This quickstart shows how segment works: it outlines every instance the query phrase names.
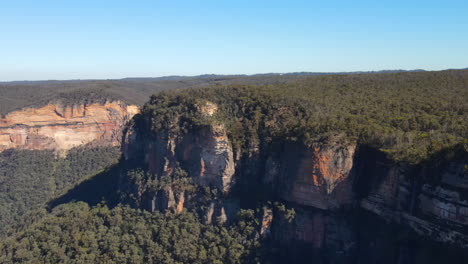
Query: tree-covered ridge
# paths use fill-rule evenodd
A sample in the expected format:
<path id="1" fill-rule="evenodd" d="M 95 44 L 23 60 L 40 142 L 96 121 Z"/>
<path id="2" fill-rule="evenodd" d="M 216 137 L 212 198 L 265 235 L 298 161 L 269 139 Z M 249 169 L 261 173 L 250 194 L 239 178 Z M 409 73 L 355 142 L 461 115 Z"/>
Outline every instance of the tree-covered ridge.
<path id="1" fill-rule="evenodd" d="M 212 75 L 189 77 L 136 78 L 130 78 L 118 80 L 85 80 L 63 81 L 48 81 L 0 83 L 0 116 L 5 115 L 10 112 L 27 107 L 40 107 L 45 105 L 50 102 L 60 102 L 63 104 L 103 103 L 101 102 L 118 100 L 128 104 L 141 105 L 145 103 L 150 95 L 160 91 L 187 88 L 202 87 L 214 84 L 263 84 L 283 82 L 288 82 L 302 78 L 304 78 L 300 75 L 283 75 L 271 75 L 249 76 L 220 76 Z"/>
<path id="2" fill-rule="evenodd" d="M 122 206 L 109 209 L 106 205 L 101 205 L 91 208 L 84 202 L 67 204 L 59 206 L 51 214 L 45 215 L 41 220 L 32 220 L 29 227 L 0 243 L 0 263 L 135 263 L 247 263 L 256 259 L 254 250 L 259 247 L 259 241 L 255 231 L 253 212 L 249 210 L 243 210 L 239 212 L 239 221 L 229 227 L 202 224 L 195 214 L 186 212 L 176 215 L 171 214 L 151 213 Z"/>
<path id="3" fill-rule="evenodd" d="M 0 153 L 0 237 L 4 236 L 6 231 L 21 219 L 23 215 L 32 210 L 42 207 L 51 199 L 63 194 L 67 189 L 71 188 L 84 179 L 92 176 L 100 172 L 109 166 L 118 162 L 120 155 L 119 149 L 115 147 L 95 148 L 80 147 L 70 150 L 66 157 L 62 157 L 56 158 L 55 154 L 51 151 L 11 150 Z"/>
<path id="4" fill-rule="evenodd" d="M 284 140 L 299 141 L 308 144 L 325 141 L 343 134 L 348 142 L 355 141 L 378 148 L 388 153 L 393 159 L 415 163 L 421 162 L 440 150 L 459 144 L 465 144 L 468 137 L 468 71 L 423 72 L 361 75 L 337 75 L 312 77 L 292 83 L 258 86 L 246 85 L 214 86 L 206 88 L 177 91 L 167 91 L 154 95 L 144 107 L 142 113 L 149 122 L 154 132 L 170 126 L 183 129 L 213 121 L 225 123 L 229 130 L 235 148 L 242 150 L 261 138 L 267 142 L 273 143 Z M 208 120 L 197 111 L 197 107 L 207 101 L 217 104 L 219 110 L 216 116 Z M 173 121 L 178 119 L 178 123 L 174 125 Z"/>

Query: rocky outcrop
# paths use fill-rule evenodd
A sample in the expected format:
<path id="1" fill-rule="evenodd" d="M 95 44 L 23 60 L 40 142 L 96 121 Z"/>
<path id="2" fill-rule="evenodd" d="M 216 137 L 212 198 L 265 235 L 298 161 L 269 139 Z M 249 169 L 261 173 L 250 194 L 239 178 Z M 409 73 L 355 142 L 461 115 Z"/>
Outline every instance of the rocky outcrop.
<path id="1" fill-rule="evenodd" d="M 227 136 L 227 132 L 225 126 L 221 124 L 214 124 L 199 129 L 198 131 L 191 132 L 184 136 L 176 147 L 178 152 L 175 154 L 181 166 L 186 169 L 191 176 L 199 185 L 206 186 L 215 186 L 220 190 L 228 193 L 233 183 L 234 165 L 233 150 Z"/>
<path id="2" fill-rule="evenodd" d="M 375 237 L 362 235 L 368 231 L 365 223 L 384 222 L 378 229 L 397 235 L 410 233 L 427 239 L 461 247 L 468 247 L 468 180 L 465 167 L 466 155 L 451 162 L 442 164 L 437 170 L 430 169 L 430 164 L 411 165 L 392 161 L 382 152 L 346 139 L 339 134 L 325 142 L 308 145 L 297 142 L 285 141 L 270 143 L 257 134 L 240 149 L 233 150 L 225 124 L 213 120 L 184 131 L 177 129 L 178 119 L 169 129 L 156 132 L 132 127 L 125 136 L 124 155 L 127 160 L 142 161 L 150 173 L 158 177 L 173 176 L 185 172 L 196 186 L 219 191 L 207 199 L 201 199 L 200 195 L 177 191 L 175 186 L 166 187 L 142 197 L 149 197 L 146 202 L 148 210 L 172 211 L 179 212 L 188 207 L 202 213 L 201 218 L 207 223 L 228 223 L 240 206 L 249 207 L 262 206 L 259 212 L 258 234 L 289 245 L 301 243 L 309 249 L 331 252 L 345 262 L 359 250 L 370 244 L 369 250 L 387 250 L 389 240 L 380 241 Z M 284 202 L 296 212 L 294 218 L 287 217 L 271 208 L 263 206 L 267 200 Z M 216 114 L 218 106 L 208 103 L 196 106 L 202 117 L 209 118 Z M 407 248 L 392 244 L 396 252 L 406 252 Z M 405 254 L 401 254 L 394 260 L 403 259 Z M 428 176 L 436 173 L 436 177 Z"/>
<path id="3" fill-rule="evenodd" d="M 153 139 L 147 142 L 144 159 L 148 165 L 149 173 L 164 176 L 173 174 L 179 166 L 187 171 L 192 179 L 198 184 L 204 186 L 213 186 L 224 192 L 228 192 L 232 185 L 232 178 L 234 174 L 234 162 L 232 149 L 227 139 L 227 135 L 224 126 L 220 125 L 214 125 L 201 128 L 197 131 L 184 135 L 158 135 Z M 129 157 L 128 152 L 125 156 Z"/>
<path id="4" fill-rule="evenodd" d="M 360 201 L 361 207 L 378 215 L 383 218 L 403 225 L 407 225 L 420 235 L 429 237 L 437 241 L 458 245 L 462 247 L 468 247 L 468 189 L 465 184 L 468 178 L 467 174 L 464 170 L 465 161 L 461 160 L 455 160 L 430 173 L 428 170 L 435 170 L 428 165 L 412 166 L 401 164 L 393 164 L 387 160 L 365 166 L 364 173 L 366 179 L 371 182 L 367 194 Z M 428 174 L 436 174 L 437 180 L 436 182 L 426 180 Z"/>
<path id="5" fill-rule="evenodd" d="M 6 117 L 0 120 L 0 151 L 13 148 L 17 149 L 40 150 L 54 150 L 59 153 L 63 153 L 72 148 L 86 144 L 93 144 L 97 146 L 117 146 L 121 144 L 122 131 L 125 123 L 133 117 L 139 110 L 137 106 L 131 105 L 127 105 L 118 101 L 101 104 L 97 104 L 63 105 L 59 103 L 52 103 L 40 108 L 29 108 L 9 113 Z"/>
<path id="6" fill-rule="evenodd" d="M 348 204 L 352 202 L 352 173 L 354 154 L 356 148 L 356 144 L 350 144 L 343 146 L 333 142 L 325 145 L 317 146 L 304 146 L 296 144 L 287 144 L 283 153 L 276 162 L 274 158 L 270 159 L 266 169 L 267 173 L 266 178 L 270 181 L 273 179 L 278 182 L 278 192 L 280 197 L 288 201 L 302 205 L 311 206 L 315 208 L 326 209 L 333 207 L 338 207 L 344 204 Z"/>
<path id="7" fill-rule="evenodd" d="M 149 174 L 154 175 L 157 179 L 170 178 L 180 178 L 180 172 L 184 171 L 189 175 L 192 182 L 198 186 L 213 188 L 222 193 L 228 194 L 234 183 L 235 166 L 232 147 L 229 141 L 226 128 L 223 124 L 213 123 L 200 126 L 185 133 L 180 132 L 175 125 L 173 130 L 167 130 L 148 135 L 144 135 L 134 127 L 130 128 L 124 136 L 123 155 L 128 160 L 143 160 Z M 187 193 L 178 193 L 176 201 L 172 202 L 174 198 L 173 190 L 176 186 L 168 186 L 153 193 L 141 194 L 136 196 L 143 197 L 150 195 L 150 202 L 142 202 L 149 205 L 144 208 L 153 211 L 158 210 L 163 212 L 167 210 L 178 212 L 182 211 L 184 207 L 190 207 L 191 202 L 186 200 Z M 231 214 L 230 206 L 223 202 L 213 200 L 207 202 L 207 209 L 204 217 L 206 222 L 226 222 Z M 209 117 L 216 113 L 218 107 L 210 102 L 196 107 L 202 116 Z"/>
<path id="8" fill-rule="evenodd" d="M 419 196 L 418 194 L 419 204 L 419 208 L 422 214 L 439 219 L 443 221 L 449 221 L 455 224 L 466 226 L 468 226 L 468 172 L 465 167 L 468 162 L 466 159 L 465 161 L 451 162 L 445 166 L 439 173 L 440 173 L 441 180 L 439 185 L 435 185 L 427 183 L 423 184 Z"/>

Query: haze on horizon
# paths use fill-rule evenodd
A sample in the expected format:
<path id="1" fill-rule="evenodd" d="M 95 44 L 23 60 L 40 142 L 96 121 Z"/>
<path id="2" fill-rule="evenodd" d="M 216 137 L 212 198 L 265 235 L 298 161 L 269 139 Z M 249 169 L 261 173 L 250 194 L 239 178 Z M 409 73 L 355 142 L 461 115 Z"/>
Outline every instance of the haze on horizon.
<path id="1" fill-rule="evenodd" d="M 67 79 L 116 79 L 128 77 L 153 77 L 174 75 L 280 73 L 291 72 L 340 72 L 412 69 L 437 70 L 464 68 L 468 67 L 468 1 L 372 1 L 368 0 L 346 1 L 213 1 L 93 1 L 87 0 L 76 2 L 47 0 L 43 1 L 19 1 L 3 2 L 0 11 L 0 30 L 2 38 L 0 42 L 0 81 Z"/>

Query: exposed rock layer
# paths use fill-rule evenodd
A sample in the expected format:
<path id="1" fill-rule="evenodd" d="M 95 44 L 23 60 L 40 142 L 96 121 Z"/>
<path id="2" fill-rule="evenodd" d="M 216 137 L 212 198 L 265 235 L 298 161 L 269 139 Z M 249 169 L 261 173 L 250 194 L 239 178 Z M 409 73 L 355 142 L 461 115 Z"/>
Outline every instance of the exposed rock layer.
<path id="1" fill-rule="evenodd" d="M 259 234 L 287 244 L 303 242 L 310 249 L 328 252 L 346 262 L 356 256 L 358 250 L 368 249 L 376 254 L 359 253 L 367 258 L 363 263 L 379 261 L 384 251 L 400 252 L 383 263 L 404 263 L 408 261 L 408 245 L 395 243 L 397 248 L 389 249 L 390 238 L 382 239 L 373 235 L 366 237 L 367 233 L 374 232 L 384 236 L 410 233 L 461 248 L 468 248 L 468 176 L 464 167 L 468 159 L 465 151 L 453 160 L 440 165 L 435 171 L 429 164 L 413 165 L 392 162 L 380 151 L 345 140 L 339 136 L 325 143 L 310 145 L 287 141 L 279 142 L 272 145 L 260 137 L 253 138 L 243 150 L 233 150 L 226 127 L 219 123 L 213 122 L 209 125 L 198 126 L 184 132 L 170 129 L 157 132 L 130 130 L 125 137 L 124 154 L 127 160 L 143 160 L 150 173 L 161 176 L 174 174 L 177 169 L 184 169 L 198 186 L 215 188 L 223 194 L 201 204 L 199 199 L 189 198 L 185 192 L 175 194 L 174 187 L 151 194 L 149 210 L 170 210 L 179 212 L 186 207 L 207 209 L 201 214 L 206 223 L 228 223 L 240 204 L 254 206 L 266 199 L 285 202 L 296 211 L 294 220 L 288 219 L 283 213 L 269 207 L 264 207 L 260 215 Z M 210 103 L 197 109 L 205 116 L 212 116 L 217 110 L 217 106 Z M 378 222 L 385 223 L 369 231 Z M 394 224 L 399 227 L 391 229 Z M 161 205 L 155 209 L 155 204 Z"/>
<path id="2" fill-rule="evenodd" d="M 117 101 L 115 102 L 107 102 L 103 104 L 90 104 L 72 105 L 50 104 L 40 108 L 29 108 L 9 113 L 6 117 L 0 120 L 0 151 L 12 148 L 20 149 L 39 150 L 54 150 L 62 153 L 74 147 L 90 143 L 99 146 L 117 146 L 121 144 L 122 130 L 125 123 L 135 115 L 139 111 L 137 106 L 129 105 Z"/>

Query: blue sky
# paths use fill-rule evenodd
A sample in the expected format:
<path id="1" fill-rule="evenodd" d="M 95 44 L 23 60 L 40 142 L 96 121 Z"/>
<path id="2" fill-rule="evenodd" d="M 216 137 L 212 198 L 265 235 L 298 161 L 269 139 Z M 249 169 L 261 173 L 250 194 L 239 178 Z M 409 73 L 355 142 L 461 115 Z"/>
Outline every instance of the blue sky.
<path id="1" fill-rule="evenodd" d="M 38 1 L 4 0 L 0 6 L 0 81 L 19 80 L 113 78 L 144 76 L 191 75 L 210 73 L 222 74 L 311 71 L 316 72 L 398 69 L 421 69 L 433 70 L 468 67 L 468 1 L 395 0 L 391 1 L 335 1 L 273 1 L 238 0 L 234 1 L 184 1 L 180 0 L 152 1 L 85 0 L 75 1 Z"/>

